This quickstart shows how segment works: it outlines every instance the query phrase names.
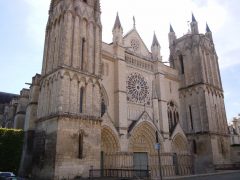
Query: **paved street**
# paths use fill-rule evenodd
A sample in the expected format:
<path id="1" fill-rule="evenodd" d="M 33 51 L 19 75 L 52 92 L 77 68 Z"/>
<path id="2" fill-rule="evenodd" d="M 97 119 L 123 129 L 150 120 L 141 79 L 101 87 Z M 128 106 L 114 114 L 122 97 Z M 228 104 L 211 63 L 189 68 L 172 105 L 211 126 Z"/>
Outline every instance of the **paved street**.
<path id="1" fill-rule="evenodd" d="M 178 178 L 175 180 L 240 180 L 240 172 L 236 173 L 224 174 L 220 174 L 208 176 L 195 177 L 197 176 L 191 177 Z M 170 179 L 173 180 L 175 179 Z"/>

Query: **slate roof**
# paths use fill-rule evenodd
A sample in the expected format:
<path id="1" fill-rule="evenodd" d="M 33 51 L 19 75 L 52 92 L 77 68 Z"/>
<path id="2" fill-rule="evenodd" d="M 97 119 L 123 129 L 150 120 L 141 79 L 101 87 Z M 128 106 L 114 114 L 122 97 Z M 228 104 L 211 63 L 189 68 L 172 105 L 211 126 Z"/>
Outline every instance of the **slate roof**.
<path id="1" fill-rule="evenodd" d="M 14 98 L 18 97 L 20 95 L 7 93 L 3 92 L 0 92 L 0 104 L 5 104 L 10 103 L 10 101 Z"/>

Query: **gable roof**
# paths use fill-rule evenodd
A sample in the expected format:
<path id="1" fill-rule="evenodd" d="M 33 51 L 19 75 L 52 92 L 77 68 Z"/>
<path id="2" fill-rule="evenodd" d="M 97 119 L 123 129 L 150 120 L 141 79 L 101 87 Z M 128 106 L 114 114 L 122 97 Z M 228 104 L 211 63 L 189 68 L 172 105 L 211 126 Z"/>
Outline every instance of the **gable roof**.
<path id="1" fill-rule="evenodd" d="M 123 40 L 129 39 L 127 38 L 130 37 L 132 35 L 136 34 L 138 38 L 140 41 L 140 42 L 143 46 L 145 50 L 149 53 L 150 53 L 150 52 L 147 47 L 145 43 L 144 42 L 136 29 L 137 28 L 132 28 L 129 32 L 124 35 Z"/>

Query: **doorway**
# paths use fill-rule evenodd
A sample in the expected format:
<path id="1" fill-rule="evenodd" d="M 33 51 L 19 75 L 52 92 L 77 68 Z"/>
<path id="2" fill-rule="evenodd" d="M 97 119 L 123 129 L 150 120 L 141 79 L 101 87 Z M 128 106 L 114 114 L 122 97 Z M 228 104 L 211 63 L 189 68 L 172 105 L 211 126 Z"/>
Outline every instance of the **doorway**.
<path id="1" fill-rule="evenodd" d="M 148 169 L 148 156 L 147 152 L 135 152 L 133 158 L 133 166 L 135 171 L 135 175 L 138 177 L 147 177 Z"/>

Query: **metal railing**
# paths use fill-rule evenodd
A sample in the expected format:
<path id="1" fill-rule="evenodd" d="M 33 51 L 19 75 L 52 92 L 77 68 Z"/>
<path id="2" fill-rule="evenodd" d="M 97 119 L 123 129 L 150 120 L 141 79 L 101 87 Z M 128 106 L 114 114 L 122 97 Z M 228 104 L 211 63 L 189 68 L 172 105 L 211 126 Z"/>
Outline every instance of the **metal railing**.
<path id="1" fill-rule="evenodd" d="M 134 178 L 141 179 L 146 179 L 150 177 L 150 170 L 134 169 L 90 169 L 89 172 L 89 179 L 99 178 L 104 177 L 108 177 L 110 178 L 114 177 L 124 179 Z"/>

